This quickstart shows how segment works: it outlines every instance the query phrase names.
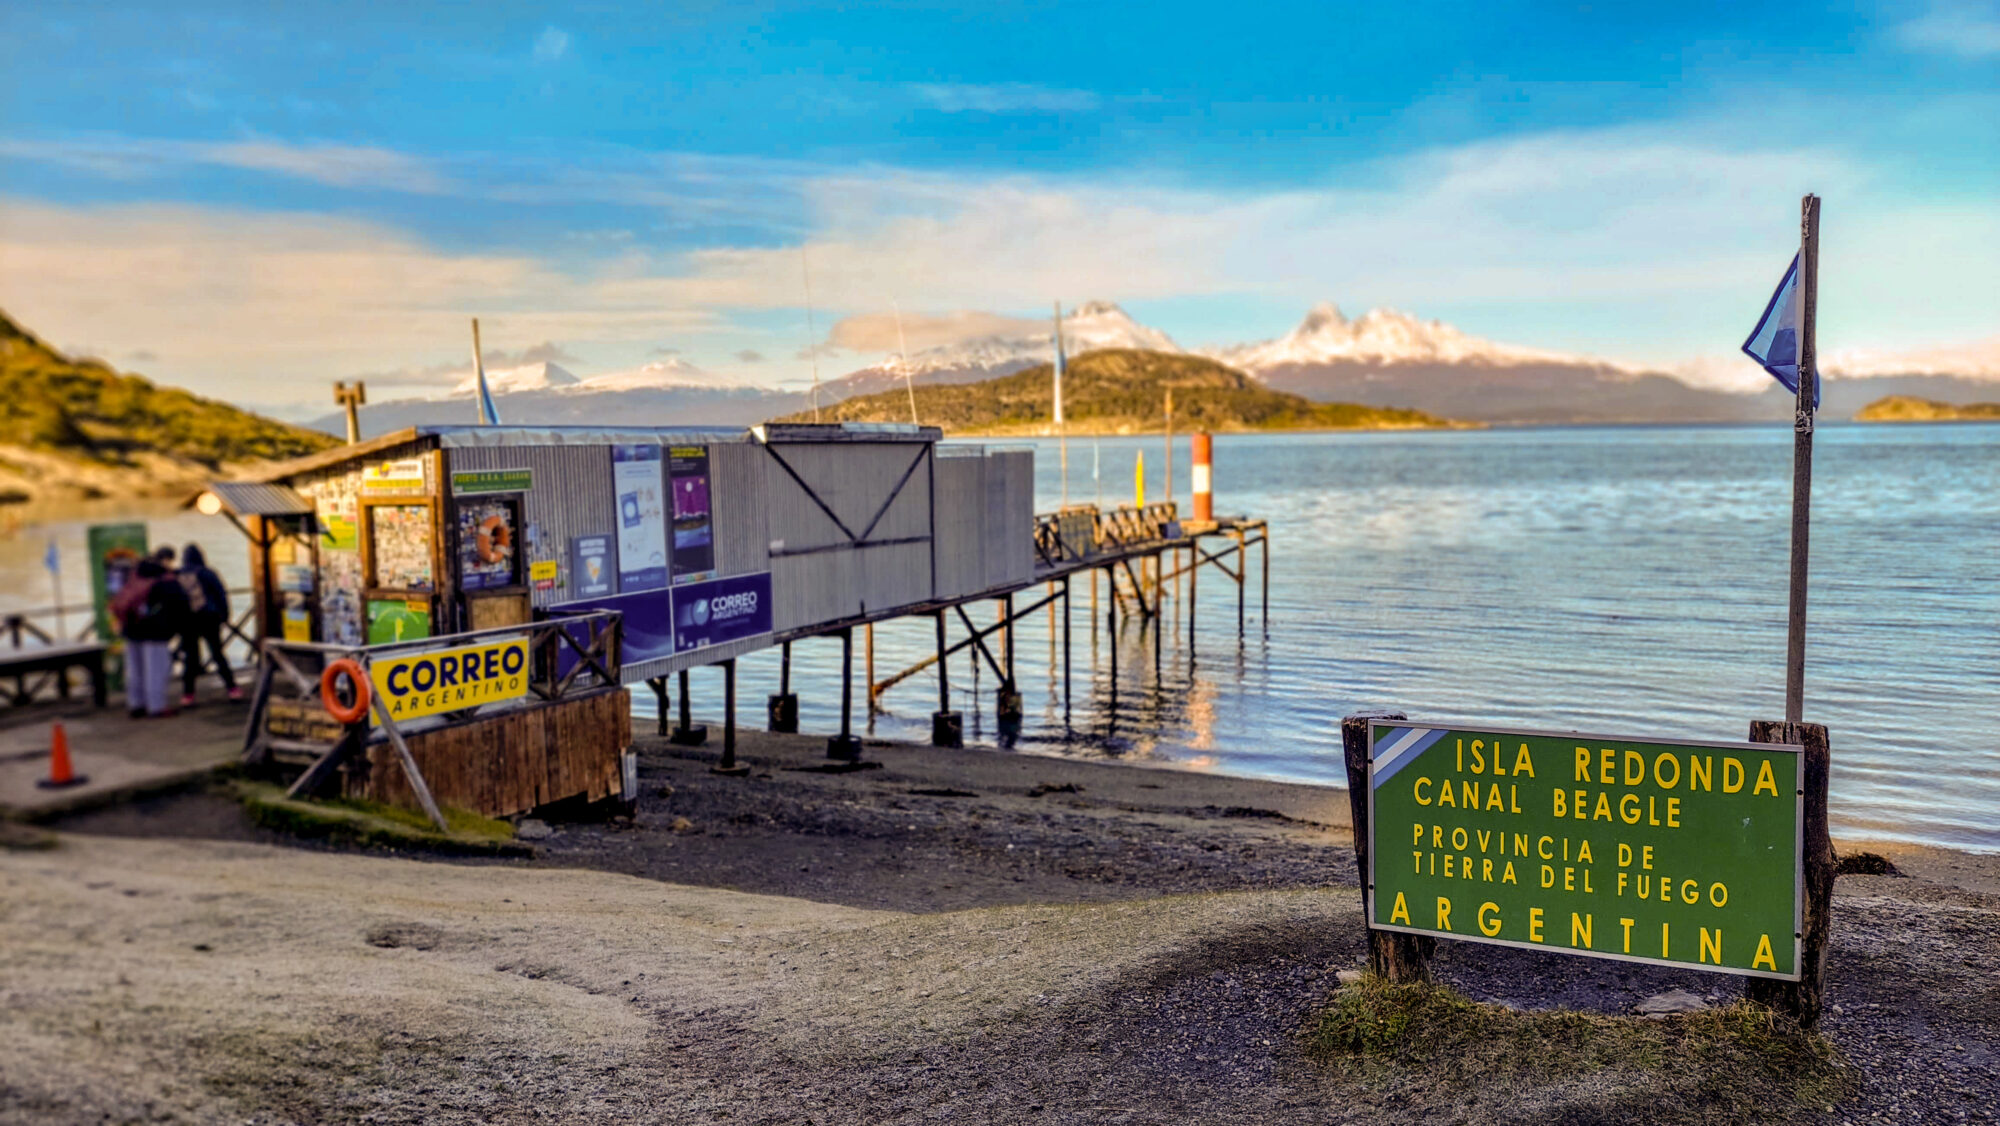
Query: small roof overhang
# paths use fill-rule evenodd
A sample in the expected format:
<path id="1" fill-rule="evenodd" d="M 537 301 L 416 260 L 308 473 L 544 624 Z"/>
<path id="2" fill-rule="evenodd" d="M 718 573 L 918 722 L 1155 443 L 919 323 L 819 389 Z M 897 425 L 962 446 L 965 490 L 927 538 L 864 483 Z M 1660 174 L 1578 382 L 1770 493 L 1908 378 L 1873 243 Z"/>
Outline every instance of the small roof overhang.
<path id="1" fill-rule="evenodd" d="M 188 507 L 194 507 L 209 514 L 224 513 L 234 516 L 280 517 L 309 515 L 316 511 L 313 502 L 290 487 L 261 482 L 235 481 L 216 481 L 210 483 L 207 490 L 186 502 Z M 215 497 L 213 513 L 205 499 L 210 496 Z"/>

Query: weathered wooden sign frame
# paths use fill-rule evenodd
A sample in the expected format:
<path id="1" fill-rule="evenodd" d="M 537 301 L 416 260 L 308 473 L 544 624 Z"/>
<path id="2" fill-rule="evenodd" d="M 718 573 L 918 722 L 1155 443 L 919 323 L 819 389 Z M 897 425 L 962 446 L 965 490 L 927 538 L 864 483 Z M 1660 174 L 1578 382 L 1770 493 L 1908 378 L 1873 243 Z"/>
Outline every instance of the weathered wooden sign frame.
<path id="1" fill-rule="evenodd" d="M 1367 823 L 1372 845 L 1368 848 L 1363 883 L 1364 904 L 1371 929 L 1517 948 L 1552 953 L 1640 963 L 1707 972 L 1796 982 L 1800 979 L 1804 952 L 1804 935 L 1805 891 L 1804 884 L 1805 826 L 1804 747 L 1794 744 L 1683 740 L 1648 737 L 1618 736 L 1581 732 L 1430 723 L 1413 720 L 1379 717 L 1371 719 L 1367 725 L 1367 760 L 1368 764 Z M 1399 847 L 1409 842 L 1385 841 L 1379 836 L 1383 826 L 1377 811 L 1377 797 L 1383 780 L 1377 773 L 1384 770 L 1394 774 L 1408 767 L 1433 746 L 1441 745 L 1453 735 L 1463 736 L 1457 741 L 1462 745 L 1466 739 L 1500 737 L 1514 739 L 1544 741 L 1545 751 L 1548 743 L 1588 745 L 1591 749 L 1594 771 L 1598 752 L 1611 753 L 1605 746 L 1616 743 L 1620 770 L 1627 769 L 1625 756 L 1634 753 L 1633 746 L 1652 748 L 1686 748 L 1690 750 L 1711 751 L 1723 756 L 1732 751 L 1747 756 L 1757 756 L 1765 761 L 1782 756 L 1791 756 L 1792 768 L 1788 776 L 1774 779 L 1777 785 L 1792 789 L 1790 846 L 1791 870 L 1791 909 L 1788 925 L 1774 936 L 1766 932 L 1766 937 L 1780 937 L 1786 932 L 1790 933 L 1789 956 L 1783 958 L 1784 970 L 1774 969 L 1759 969 L 1736 965 L 1721 964 L 1723 931 L 1720 919 L 1716 920 L 1716 962 L 1705 961 L 1707 928 L 1683 922 L 1689 933 L 1699 932 L 1688 946 L 1696 951 L 1695 959 L 1660 957 L 1597 948 L 1593 945 L 1577 947 L 1573 936 L 1567 945 L 1561 940 L 1562 920 L 1556 919 L 1546 924 L 1555 933 L 1546 940 L 1499 937 L 1503 929 L 1496 912 L 1493 935 L 1486 933 L 1484 907 L 1479 909 L 1478 924 L 1442 929 L 1436 926 L 1402 925 L 1384 921 L 1378 898 L 1378 866 L 1384 846 Z M 1643 838 L 1646 829 L 1636 821 L 1621 823 L 1622 819 L 1614 815 L 1607 830 L 1595 814 L 1586 820 L 1578 815 L 1584 826 L 1576 830 L 1566 823 L 1569 815 L 1553 815 L 1545 811 L 1529 811 L 1520 809 L 1517 804 L 1507 815 L 1526 817 L 1534 827 L 1531 833 L 1543 835 L 1552 828 L 1564 834 L 1562 861 L 1566 872 L 1573 872 L 1583 861 L 1570 865 L 1568 833 L 1579 832 L 1588 835 L 1581 838 L 1587 850 L 1590 840 L 1603 830 L 1614 836 L 1634 830 Z M 1549 857 L 1543 857 L 1541 866 L 1528 859 L 1522 859 L 1522 879 L 1513 891 L 1491 890 L 1494 886 L 1486 881 L 1489 890 L 1484 893 L 1501 899 L 1520 900 L 1523 896 L 1561 902 L 1564 906 L 1552 909 L 1557 913 L 1571 905 L 1592 908 L 1603 905 L 1603 901 L 1578 899 L 1574 891 L 1557 891 L 1545 883 L 1541 889 L 1531 889 L 1528 885 L 1536 867 L 1548 867 Z M 1419 740 L 1423 745 L 1421 749 L 1405 750 L 1401 758 L 1381 756 L 1375 741 L 1377 727 L 1425 730 L 1436 733 L 1426 740 Z M 1635 914 L 1652 907 L 1655 900 L 1639 895 L 1626 896 L 1622 884 L 1617 890 L 1619 905 Z M 1618 841 L 1598 838 L 1605 854 L 1602 859 L 1605 868 L 1617 864 L 1612 874 L 1629 865 L 1616 861 Z M 1448 787 L 1457 785 L 1461 778 L 1439 778 L 1432 791 L 1442 800 L 1453 797 Z M 1508 777 L 1504 770 L 1486 772 L 1481 776 L 1490 780 L 1471 784 L 1496 786 L 1491 795 L 1498 800 L 1502 793 L 1489 776 Z M 1617 780 L 1605 784 L 1588 777 L 1583 780 L 1588 788 L 1597 790 L 1602 803 L 1609 791 L 1602 789 L 1602 785 L 1617 785 Z M 1634 872 L 1633 879 L 1661 877 L 1650 873 L 1652 845 L 1649 841 L 1645 846 L 1647 873 Z M 1443 853 L 1447 857 L 1462 854 L 1476 859 L 1482 850 L 1474 848 L 1467 851 L 1456 847 Z M 1671 905 L 1675 914 L 1687 915 L 1685 900 L 1659 900 Z M 1503 753 L 1496 740 L 1492 746 L 1484 748 L 1503 758 L 1515 754 L 1511 748 Z M 1509 856 L 1504 840 L 1507 834 L 1497 828 L 1492 831 L 1501 835 L 1503 842 L 1499 851 L 1503 859 Z M 1589 892 L 1588 875 L 1597 866 L 1594 854 L 1585 853 L 1592 859 L 1592 869 L 1585 869 L 1585 889 Z M 1650 812 L 1641 811 L 1638 820 L 1657 819 L 1657 809 Z M 1570 788 L 1565 781 L 1550 792 L 1566 795 Z M 1633 948 L 1629 926 L 1625 931 L 1624 947 Z M 1682 780 L 1678 759 L 1675 763 L 1676 790 Z M 1488 870 L 1492 869 L 1491 849 L 1487 849 L 1484 862 Z M 1491 811 L 1475 808 L 1467 812 L 1483 817 Z M 1693 794 L 1694 779 L 1688 777 L 1686 795 Z M 1634 796 L 1629 781 L 1624 784 L 1624 794 Z M 1512 859 L 1506 859 L 1510 879 L 1514 874 Z M 1534 779 L 1538 787 L 1547 786 L 1550 780 Z M 1536 890 L 1546 891 L 1546 896 L 1538 897 L 1528 894 Z M 1749 779 L 1743 778 L 1738 781 L 1740 790 L 1749 784 Z M 1566 752 L 1558 757 L 1566 767 L 1569 760 Z M 1459 817 L 1463 814 L 1454 804 L 1452 817 Z M 1476 896 L 1471 900 L 1460 900 L 1461 904 L 1480 902 Z M 1519 796 L 1517 788 L 1511 797 L 1518 803 Z M 1551 768 L 1545 757 L 1543 761 L 1544 771 Z M 1524 741 L 1520 746 L 1523 755 L 1528 750 Z M 1455 894 L 1458 889 L 1456 884 L 1447 885 Z M 1704 907 L 1699 900 L 1694 905 L 1698 910 Z M 1675 874 L 1684 876 L 1688 870 L 1682 869 Z M 1431 780 L 1427 775 L 1417 783 Z M 1504 762 L 1497 761 L 1494 765 L 1504 767 Z M 1470 922 L 1461 914 L 1461 923 Z M 1448 859 L 1445 872 L 1451 872 Z M 1608 884 L 1603 891 L 1613 890 Z M 1660 914 L 1656 908 L 1649 913 Z M 1453 832 L 1464 831 L 1462 826 Z M 1429 846 L 1418 846 L 1426 851 Z M 1435 880 L 1435 872 L 1429 878 Z"/>
<path id="2" fill-rule="evenodd" d="M 1746 998 L 1795 1018 L 1805 1028 L 1815 1027 L 1824 1008 L 1824 984 L 1830 933 L 1831 899 L 1837 864 L 1828 828 L 1829 739 L 1827 729 L 1820 724 L 1754 720 L 1749 726 L 1750 742 L 1762 748 L 1772 744 L 1803 748 L 1799 761 L 1803 805 L 1800 816 L 1799 933 L 1801 945 L 1795 964 L 1797 980 L 1764 976 L 1744 977 Z M 1371 788 L 1369 774 L 1369 724 L 1381 722 L 1407 724 L 1407 717 L 1399 711 L 1379 710 L 1347 715 L 1341 725 L 1358 873 L 1365 884 L 1372 869 Z M 1431 933 L 1376 929 L 1370 925 L 1366 931 L 1370 971 L 1393 983 L 1427 982 L 1437 939 Z M 1363 896 L 1364 924 L 1373 921 L 1372 904 Z"/>

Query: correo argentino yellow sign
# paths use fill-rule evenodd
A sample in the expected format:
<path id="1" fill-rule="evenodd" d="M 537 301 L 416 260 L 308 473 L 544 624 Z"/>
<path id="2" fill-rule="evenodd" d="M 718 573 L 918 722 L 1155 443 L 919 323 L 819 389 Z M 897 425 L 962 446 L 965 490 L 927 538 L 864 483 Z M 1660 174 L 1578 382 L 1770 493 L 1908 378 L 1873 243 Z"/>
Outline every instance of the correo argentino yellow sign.
<path id="1" fill-rule="evenodd" d="M 523 636 L 496 642 L 456 649 L 434 650 L 374 660 L 369 677 L 393 719 L 399 720 L 427 716 L 518 698 L 527 693 L 530 664 L 528 640 Z"/>

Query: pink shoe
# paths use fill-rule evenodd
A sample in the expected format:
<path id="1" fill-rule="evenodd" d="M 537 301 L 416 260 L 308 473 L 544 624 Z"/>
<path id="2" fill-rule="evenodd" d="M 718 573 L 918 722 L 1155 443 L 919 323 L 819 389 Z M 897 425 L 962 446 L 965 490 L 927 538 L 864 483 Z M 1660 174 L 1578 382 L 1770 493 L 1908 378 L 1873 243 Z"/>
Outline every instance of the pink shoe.
<path id="1" fill-rule="evenodd" d="M 232 686 L 227 689 L 227 698 L 232 701 L 239 701 L 243 699 L 243 694 L 240 687 Z"/>
<path id="2" fill-rule="evenodd" d="M 196 697 L 192 694 L 185 694 L 181 697 L 180 704 L 181 708 L 191 708 L 195 706 L 197 702 Z"/>

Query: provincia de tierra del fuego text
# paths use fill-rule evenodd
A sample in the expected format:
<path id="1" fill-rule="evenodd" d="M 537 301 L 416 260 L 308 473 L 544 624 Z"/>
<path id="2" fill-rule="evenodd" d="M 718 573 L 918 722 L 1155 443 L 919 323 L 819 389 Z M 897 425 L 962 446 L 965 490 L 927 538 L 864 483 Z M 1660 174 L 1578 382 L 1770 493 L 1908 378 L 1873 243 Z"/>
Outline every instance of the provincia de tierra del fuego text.
<path id="1" fill-rule="evenodd" d="M 1796 748 L 1757 744 L 1697 745 L 1383 726 L 1376 729 L 1372 787 L 1371 916 L 1377 927 L 1615 958 L 1680 964 L 1754 976 L 1795 977 L 1797 961 L 1799 762 Z"/>

